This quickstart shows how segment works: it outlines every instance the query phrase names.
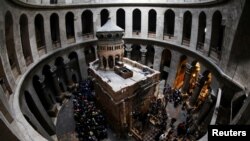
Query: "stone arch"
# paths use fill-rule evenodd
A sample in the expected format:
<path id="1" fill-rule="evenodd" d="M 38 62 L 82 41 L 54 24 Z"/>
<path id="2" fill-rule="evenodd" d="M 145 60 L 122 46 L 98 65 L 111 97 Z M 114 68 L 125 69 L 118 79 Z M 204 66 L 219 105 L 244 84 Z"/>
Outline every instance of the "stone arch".
<path id="1" fill-rule="evenodd" d="M 42 69 L 42 73 L 44 77 L 44 82 L 43 82 L 48 90 L 48 91 L 52 91 L 50 92 L 53 93 L 54 98 L 56 96 L 56 92 L 55 87 L 53 82 L 53 78 L 52 74 L 53 75 L 51 71 L 51 67 L 48 65 L 44 65 Z"/>
<path id="2" fill-rule="evenodd" d="M 82 13 L 81 17 L 82 21 L 82 34 L 84 35 L 89 34 L 93 34 L 93 15 L 92 11 L 88 10 L 86 10 Z"/>
<path id="3" fill-rule="evenodd" d="M 25 14 L 22 14 L 19 21 L 20 29 L 20 33 L 21 41 L 22 49 L 25 61 L 27 66 L 33 62 L 33 58 L 32 56 L 30 44 L 29 37 L 29 33 L 28 18 Z"/>
<path id="4" fill-rule="evenodd" d="M 65 88 L 66 85 L 68 80 L 67 79 L 65 71 L 65 65 L 63 57 L 57 57 L 55 60 L 55 66 L 57 67 L 56 72 L 57 76 L 59 80 L 59 84 L 61 82 Z"/>
<path id="5" fill-rule="evenodd" d="M 24 95 L 26 103 L 29 109 L 39 123 L 46 132 L 50 135 L 54 135 L 55 133 L 56 132 L 52 130 L 49 125 L 47 121 L 45 120 L 40 112 L 39 108 L 37 107 L 36 103 L 29 92 L 28 91 L 24 91 Z M 38 131 L 40 130 L 38 129 L 37 129 Z"/>
<path id="6" fill-rule="evenodd" d="M 169 71 L 168 71 L 170 67 L 172 55 L 171 56 L 171 51 L 167 49 L 164 49 L 161 55 L 161 60 L 160 69 L 161 75 L 161 79 L 167 80 L 168 79 Z"/>
<path id="7" fill-rule="evenodd" d="M 151 9 L 148 13 L 148 34 L 152 33 L 153 34 L 157 33 L 156 32 L 156 22 L 157 14 L 155 10 L 153 9 Z"/>
<path id="8" fill-rule="evenodd" d="M 133 26 L 132 24 L 133 28 L 133 32 L 134 32 L 138 35 L 141 31 L 141 11 L 139 9 L 135 9 L 133 12 Z"/>
<path id="9" fill-rule="evenodd" d="M 131 55 L 131 59 L 135 61 L 140 62 L 141 60 L 141 50 L 140 52 L 141 46 L 139 45 L 133 44 L 135 45 L 132 45 L 131 49 L 132 47 Z"/>
<path id="10" fill-rule="evenodd" d="M 192 25 L 192 15 L 190 11 L 186 11 L 184 14 L 183 19 L 183 29 L 182 40 L 182 44 L 189 46 L 191 37 Z"/>
<path id="11" fill-rule="evenodd" d="M 225 27 L 222 23 L 222 15 L 220 11 L 215 11 L 213 15 L 212 22 L 212 29 L 211 38 L 210 49 L 209 56 L 213 57 L 211 58 L 220 59 L 221 57 L 221 53 L 223 44 L 224 32 Z"/>
<path id="12" fill-rule="evenodd" d="M 45 41 L 44 26 L 44 19 L 42 15 L 41 14 L 37 14 L 35 18 L 34 25 L 35 23 L 35 31 L 36 41 L 38 52 L 41 50 L 45 50 Z M 40 56 L 40 53 L 39 54 Z"/>
<path id="13" fill-rule="evenodd" d="M 52 43 L 53 47 L 54 47 L 56 48 L 61 46 L 60 39 L 60 35 L 59 22 L 59 18 L 58 14 L 54 13 L 50 16 L 50 27 L 51 33 Z"/>
<path id="14" fill-rule="evenodd" d="M 75 42 L 75 36 L 74 21 L 74 14 L 72 12 L 68 12 L 65 17 L 66 29 L 66 33 L 67 39 L 69 43 Z"/>
<path id="15" fill-rule="evenodd" d="M 117 26 L 122 27 L 120 28 L 125 29 L 125 10 L 121 8 L 117 10 L 116 15 L 116 22 Z"/>
<path id="16" fill-rule="evenodd" d="M 175 20 L 175 12 L 174 14 L 173 10 L 169 9 L 165 12 L 164 17 L 164 36 L 168 36 L 168 38 L 172 38 L 170 37 L 174 36 Z"/>
<path id="17" fill-rule="evenodd" d="M 187 57 L 186 55 L 182 55 L 180 58 L 179 64 L 177 69 L 176 80 L 175 78 L 174 88 L 177 89 L 181 88 L 183 84 L 184 80 L 185 70 L 186 69 Z"/>
<path id="18" fill-rule="evenodd" d="M 5 18 L 5 31 L 6 47 L 8 55 L 9 63 L 11 67 L 14 77 L 16 77 L 17 78 L 21 73 L 20 67 L 18 63 L 18 59 L 16 53 L 14 37 L 13 24 L 13 19 L 12 15 L 10 11 L 8 11 L 7 13 L 6 11 Z"/>
<path id="19" fill-rule="evenodd" d="M 101 26 L 102 26 L 108 21 L 109 15 L 109 11 L 106 9 L 101 10 L 101 14 L 100 12 L 101 18 Z"/>
<path id="20" fill-rule="evenodd" d="M 206 14 L 202 11 L 199 15 L 199 19 L 198 32 L 197 47 L 197 49 L 203 50 L 205 41 L 206 27 Z"/>

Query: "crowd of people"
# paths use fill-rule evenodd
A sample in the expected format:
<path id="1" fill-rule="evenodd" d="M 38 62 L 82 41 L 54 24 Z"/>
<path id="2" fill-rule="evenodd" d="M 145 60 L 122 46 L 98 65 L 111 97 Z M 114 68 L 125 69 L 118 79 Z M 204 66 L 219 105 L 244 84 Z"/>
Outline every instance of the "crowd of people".
<path id="1" fill-rule="evenodd" d="M 78 135 L 79 141 L 99 141 L 104 139 L 108 137 L 107 130 L 107 126 L 105 118 L 101 111 L 96 107 L 94 97 L 92 93 L 93 87 L 92 81 L 90 80 L 85 80 L 79 83 L 79 89 L 74 92 L 73 93 L 74 97 L 73 98 L 74 118 L 75 119 L 76 127 L 75 129 Z"/>
<path id="2" fill-rule="evenodd" d="M 165 127 L 163 128 L 158 128 L 160 129 L 158 133 L 156 134 L 155 139 L 157 141 L 170 141 L 168 140 L 175 141 L 181 140 L 184 141 L 195 140 L 196 136 L 194 130 L 192 126 L 193 124 L 192 109 L 188 109 L 185 102 L 182 97 L 181 93 L 179 89 L 173 89 L 167 84 L 166 84 L 163 91 L 164 97 L 164 101 L 159 99 L 151 105 L 150 109 L 152 109 L 155 111 L 150 113 L 159 118 L 162 122 L 161 122 L 159 127 Z M 156 105 L 164 105 L 166 108 L 168 103 L 172 103 L 174 108 L 178 108 L 179 105 L 182 105 L 181 109 L 185 115 L 185 120 L 183 121 L 176 121 L 179 120 L 174 117 L 170 118 L 167 118 L 163 116 L 159 116 L 159 114 L 157 114 L 157 111 L 166 112 L 160 115 L 168 115 L 166 109 L 162 110 L 162 108 L 154 108 L 157 107 L 162 107 Z M 162 121 L 166 120 L 165 121 L 165 122 Z"/>

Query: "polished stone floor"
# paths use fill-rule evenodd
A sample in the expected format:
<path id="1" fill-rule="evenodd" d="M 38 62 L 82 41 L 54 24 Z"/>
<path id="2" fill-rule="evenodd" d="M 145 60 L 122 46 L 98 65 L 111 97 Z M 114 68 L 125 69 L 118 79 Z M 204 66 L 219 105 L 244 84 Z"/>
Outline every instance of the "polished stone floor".
<path id="1" fill-rule="evenodd" d="M 73 100 L 72 96 L 61 108 L 60 112 L 59 112 L 56 126 L 56 130 L 57 136 L 59 141 L 78 141 L 76 132 L 74 131 L 75 129 L 75 122 L 73 116 L 73 105 L 72 98 Z M 181 105 L 175 108 L 172 103 L 169 102 L 166 108 L 166 112 L 168 113 L 168 120 L 167 129 L 169 128 L 171 118 L 176 118 L 177 120 L 174 125 L 175 127 L 181 122 L 185 121 L 186 117 L 186 111 L 181 109 Z M 145 132 L 143 139 L 145 141 L 155 141 L 155 137 L 158 132 L 158 129 L 151 125 L 149 126 Z M 134 141 L 136 140 L 129 136 L 125 139 L 119 139 L 112 131 L 108 129 L 108 139 L 102 140 L 105 141 Z M 161 82 L 160 84 L 158 97 L 162 97 L 162 91 L 164 83 L 165 82 Z"/>

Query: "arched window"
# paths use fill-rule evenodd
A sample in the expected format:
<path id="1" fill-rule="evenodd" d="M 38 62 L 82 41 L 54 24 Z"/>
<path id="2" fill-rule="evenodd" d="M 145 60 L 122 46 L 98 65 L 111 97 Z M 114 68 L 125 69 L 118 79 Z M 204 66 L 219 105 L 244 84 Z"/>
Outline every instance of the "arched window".
<path id="1" fill-rule="evenodd" d="M 74 23 L 74 14 L 72 12 L 68 12 L 66 15 L 65 19 L 66 21 L 65 20 L 66 26 L 66 33 L 68 41 L 68 43 L 72 43 L 75 42 L 75 38 Z"/>
<path id="2" fill-rule="evenodd" d="M 216 59 L 220 59 L 221 57 L 221 52 L 223 43 L 224 33 L 225 26 L 223 25 L 222 24 L 222 16 L 220 12 L 218 11 L 217 11 L 213 14 L 212 23 L 212 31 L 211 40 L 210 53 L 209 53 L 212 58 Z"/>
<path id="3" fill-rule="evenodd" d="M 156 29 L 156 19 L 157 15 L 155 10 L 153 9 L 151 9 L 148 14 L 148 31 L 149 37 L 155 37 Z M 149 35 L 154 34 L 151 36 Z"/>
<path id="4" fill-rule="evenodd" d="M 141 31 L 141 11 L 139 9 L 135 9 L 133 12 L 133 33 L 137 35 L 139 35 Z"/>
<path id="5" fill-rule="evenodd" d="M 51 35 L 53 47 L 54 47 L 56 48 L 61 46 L 60 41 L 60 37 L 59 22 L 59 18 L 57 14 L 55 13 L 53 13 L 50 17 L 50 25 Z"/>
<path id="6" fill-rule="evenodd" d="M 89 10 L 87 10 L 83 12 L 81 16 L 82 20 L 82 33 L 84 37 L 89 37 L 90 34 L 93 34 L 93 13 Z"/>
<path id="7" fill-rule="evenodd" d="M 20 31 L 21 41 L 23 54 L 25 59 L 26 63 L 27 66 L 33 62 L 33 60 L 31 52 L 29 37 L 29 33 L 28 20 L 27 16 L 24 14 L 22 14 L 19 21 L 20 27 Z"/>
<path id="8" fill-rule="evenodd" d="M 14 39 L 13 23 L 13 19 L 11 13 L 8 11 L 5 16 L 5 33 L 6 45 L 8 56 L 9 62 L 13 73 L 16 78 L 21 74 L 20 68 L 18 64 L 18 60 L 16 54 Z"/>
<path id="9" fill-rule="evenodd" d="M 175 20 L 175 13 L 170 9 L 166 11 L 164 15 L 164 39 L 170 38 L 169 39 L 174 36 L 174 32 Z"/>
<path id="10" fill-rule="evenodd" d="M 182 40 L 182 44 L 185 45 L 189 46 L 191 37 L 192 20 L 192 14 L 188 11 L 187 10 L 184 14 L 183 27 L 183 33 L 182 37 L 183 36 Z"/>
<path id="11" fill-rule="evenodd" d="M 109 11 L 107 9 L 103 9 L 101 12 L 101 26 L 102 26 L 108 21 L 109 15 Z"/>
<path id="12" fill-rule="evenodd" d="M 117 22 L 116 20 L 117 25 L 123 29 L 125 29 L 125 11 L 122 9 L 118 9 L 116 13 L 116 18 Z"/>
<path id="13" fill-rule="evenodd" d="M 38 51 L 39 51 L 43 49 L 45 50 L 45 42 L 44 27 L 44 20 L 41 14 L 38 14 L 35 18 L 35 30 L 36 40 Z"/>
<path id="14" fill-rule="evenodd" d="M 206 16 L 204 12 L 201 12 L 199 16 L 199 20 L 198 33 L 197 48 L 197 49 L 202 50 L 203 50 L 205 40 L 206 28 Z"/>

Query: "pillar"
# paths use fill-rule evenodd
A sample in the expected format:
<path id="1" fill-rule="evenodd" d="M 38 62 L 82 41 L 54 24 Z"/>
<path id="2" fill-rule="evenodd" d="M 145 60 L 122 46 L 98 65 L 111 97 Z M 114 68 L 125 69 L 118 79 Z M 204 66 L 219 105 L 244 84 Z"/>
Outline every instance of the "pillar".
<path id="1" fill-rule="evenodd" d="M 19 67 L 22 75 L 26 70 L 26 66 L 25 59 L 23 53 L 21 41 L 20 34 L 20 25 L 21 24 L 15 22 L 18 22 L 18 21 L 14 22 L 13 25 L 13 30 L 14 38 L 15 38 L 14 40 L 15 46 L 12 48 L 16 50 L 17 63 L 19 64 L 16 64 L 18 68 L 19 65 Z"/>
<path id="2" fill-rule="evenodd" d="M 64 95 L 59 86 L 57 74 L 56 76 L 56 67 L 54 66 L 52 66 L 50 70 L 51 70 L 52 74 L 53 84 L 56 91 L 56 95 L 55 93 L 56 97 L 56 101 L 60 102 L 61 103 L 64 99 Z"/>
<path id="3" fill-rule="evenodd" d="M 198 21 L 199 23 L 199 18 L 197 14 L 198 14 L 198 12 L 194 12 L 196 13 L 193 13 L 192 20 L 191 35 L 190 44 L 190 48 L 193 50 L 197 49 L 196 48 L 197 43 L 198 39 L 198 25 L 199 27 Z"/>
<path id="4" fill-rule="evenodd" d="M 164 13 L 162 12 L 164 12 L 162 9 L 161 11 L 157 11 L 156 26 L 156 39 L 162 40 L 163 38 L 164 24 Z"/>
<path id="5" fill-rule="evenodd" d="M 82 25 L 81 21 L 82 23 L 81 18 L 81 13 L 82 12 L 78 11 L 74 13 L 75 17 L 74 15 L 74 23 L 75 35 L 75 39 L 76 43 L 78 43 L 82 41 L 82 27 L 81 23 Z"/>
<path id="6" fill-rule="evenodd" d="M 59 28 L 60 32 L 59 30 L 60 36 L 59 34 L 60 38 L 61 44 L 60 42 L 61 47 L 66 47 L 67 45 L 66 29 L 65 16 L 66 14 L 63 12 L 58 14 L 59 18 Z"/>
<path id="7" fill-rule="evenodd" d="M 186 93 L 188 90 L 190 82 L 190 80 L 192 73 L 194 67 L 191 65 L 187 63 L 186 66 L 185 74 L 184 79 L 184 81 L 182 89 L 182 93 Z"/>
<path id="8" fill-rule="evenodd" d="M 30 20 L 29 19 L 28 25 L 28 29 L 29 35 L 28 39 L 29 37 L 30 47 L 31 53 L 33 61 L 34 62 L 38 61 L 39 57 L 37 46 L 36 40 L 35 36 L 36 37 L 35 33 L 35 29 L 34 18 Z"/>
<path id="9" fill-rule="evenodd" d="M 202 75 L 200 74 L 198 77 L 198 79 L 195 86 L 193 93 L 189 101 L 190 105 L 190 106 L 194 106 L 195 105 L 199 95 L 200 95 L 200 93 L 204 84 L 206 80 L 206 78 Z"/>
<path id="10" fill-rule="evenodd" d="M 57 113 L 57 109 L 56 105 L 53 101 L 49 96 L 50 93 L 47 92 L 44 82 L 44 77 L 43 77 L 38 81 L 40 81 L 41 87 L 41 94 L 45 97 L 46 101 L 49 106 L 50 107 L 48 111 L 47 111 L 50 116 L 55 117 Z"/>
<path id="11" fill-rule="evenodd" d="M 51 33 L 50 22 L 50 16 L 46 16 L 48 17 L 44 17 L 44 32 L 45 36 L 44 34 L 45 38 L 45 42 L 46 50 L 47 53 L 53 50 L 52 41 Z"/>
<path id="12" fill-rule="evenodd" d="M 179 8 L 179 11 L 175 11 L 176 16 L 175 17 L 175 28 L 174 35 L 177 37 L 176 42 L 177 44 L 181 45 L 182 41 L 183 26 L 183 10 L 182 12 Z"/>
<path id="13" fill-rule="evenodd" d="M 146 65 L 146 54 L 147 50 L 145 45 L 142 45 L 140 50 L 141 54 L 141 63 L 145 65 Z"/>
<path id="14" fill-rule="evenodd" d="M 68 66 L 69 60 L 67 60 L 64 62 L 64 66 L 66 77 L 67 85 L 70 90 L 74 89 L 73 88 L 73 82 L 71 78 L 71 69 L 69 65 Z"/>
<path id="15" fill-rule="evenodd" d="M 206 24 L 206 31 L 205 36 L 204 49 L 204 53 L 207 57 L 209 53 L 209 50 L 211 42 L 212 27 L 212 16 L 210 13 L 208 17 L 207 15 Z"/>
<path id="16" fill-rule="evenodd" d="M 125 51 L 126 49 L 126 57 L 129 59 L 131 59 L 131 50 L 132 52 L 131 44 L 126 44 Z"/>
<path id="17" fill-rule="evenodd" d="M 134 10 L 130 9 L 125 9 L 126 13 L 125 11 L 125 37 L 132 37 L 132 11 Z"/>
<path id="18" fill-rule="evenodd" d="M 77 50 L 76 51 L 78 55 L 78 63 L 80 70 L 81 78 L 83 79 L 87 79 L 88 75 L 87 68 L 88 70 L 88 67 L 85 59 L 84 48 L 83 50 L 81 49 Z"/>
<path id="19" fill-rule="evenodd" d="M 148 20 L 149 14 L 147 13 L 149 13 L 148 9 L 143 9 L 145 8 L 139 10 L 141 10 L 141 33 L 140 37 L 145 38 L 149 37 L 148 36 Z"/>
<path id="20" fill-rule="evenodd" d="M 155 54 L 154 55 L 153 69 L 158 70 L 159 72 L 160 68 L 162 56 L 162 53 L 164 49 L 165 48 L 161 47 L 154 45 Z"/>
<path id="21" fill-rule="evenodd" d="M 205 101 L 205 102 L 202 107 L 199 113 L 197 120 L 197 124 L 200 125 L 204 120 L 207 115 L 208 115 L 213 102 L 213 101 L 210 95 L 209 95 Z"/>
<path id="22" fill-rule="evenodd" d="M 178 67 L 180 60 L 180 56 L 182 55 L 178 52 L 173 50 L 171 52 L 172 55 L 170 67 L 172 69 L 170 69 L 168 78 L 167 82 L 169 85 L 170 83 L 172 87 L 173 86 L 175 81 Z"/>

